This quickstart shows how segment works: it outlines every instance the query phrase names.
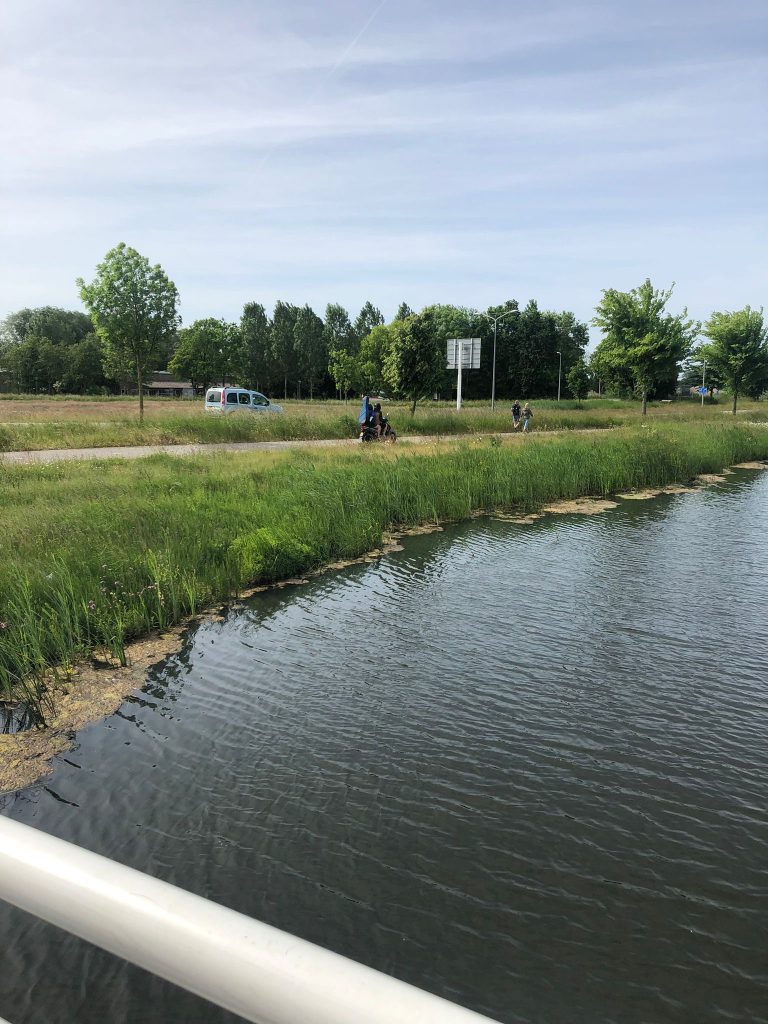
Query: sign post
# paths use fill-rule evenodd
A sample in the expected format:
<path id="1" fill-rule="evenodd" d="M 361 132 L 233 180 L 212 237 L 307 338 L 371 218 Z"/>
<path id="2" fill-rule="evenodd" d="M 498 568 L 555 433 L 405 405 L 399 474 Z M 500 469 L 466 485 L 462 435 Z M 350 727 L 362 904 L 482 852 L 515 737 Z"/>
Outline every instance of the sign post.
<path id="1" fill-rule="evenodd" d="M 466 338 L 462 339 L 447 339 L 447 369 L 457 369 L 457 397 L 456 408 L 460 411 L 462 402 L 462 369 L 476 369 L 480 367 L 481 338 Z"/>

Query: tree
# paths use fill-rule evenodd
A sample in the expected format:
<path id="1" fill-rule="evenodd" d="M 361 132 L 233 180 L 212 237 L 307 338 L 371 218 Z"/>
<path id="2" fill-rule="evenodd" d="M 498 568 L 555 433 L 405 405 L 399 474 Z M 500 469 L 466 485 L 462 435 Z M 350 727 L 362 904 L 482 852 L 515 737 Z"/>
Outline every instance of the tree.
<path id="1" fill-rule="evenodd" d="M 587 397 L 590 379 L 588 369 L 582 357 L 572 364 L 566 375 L 566 381 L 568 389 L 574 399 L 580 401 Z"/>
<path id="2" fill-rule="evenodd" d="M 271 347 L 271 323 L 262 304 L 251 302 L 244 306 L 239 333 L 231 358 L 230 367 L 243 385 L 258 390 L 268 392 L 273 382 L 274 370 Z"/>
<path id="3" fill-rule="evenodd" d="M 514 321 L 514 343 L 510 349 L 510 376 L 516 384 L 515 392 L 523 396 L 532 396 L 536 391 L 540 394 L 551 393 L 556 389 L 556 379 L 559 362 L 556 353 L 556 344 L 552 335 L 552 325 L 548 319 L 548 314 L 541 312 L 535 300 L 530 300 L 519 317 L 509 317 Z"/>
<path id="4" fill-rule="evenodd" d="M 169 370 L 181 379 L 189 378 L 194 388 L 207 387 L 212 384 L 224 384 L 228 370 L 232 368 L 232 362 L 239 338 L 239 329 L 237 325 L 211 318 L 196 321 L 179 332 L 179 344 L 169 364 Z"/>
<path id="5" fill-rule="evenodd" d="M 294 380 L 296 376 L 297 360 L 295 341 L 295 326 L 299 311 L 298 307 L 278 299 L 275 306 L 272 322 L 271 339 L 271 353 L 277 368 L 283 378 L 284 390 L 284 398 L 288 398 L 288 379 Z"/>
<path id="6" fill-rule="evenodd" d="M 10 345 L 22 343 L 30 336 L 47 338 L 55 346 L 70 346 L 77 343 L 91 333 L 93 328 L 90 318 L 83 312 L 66 310 L 56 307 L 46 306 L 35 308 L 26 308 L 10 314 L 0 323 L 0 344 L 5 343 Z"/>
<path id="7" fill-rule="evenodd" d="M 706 359 L 713 376 L 719 376 L 732 393 L 732 414 L 736 414 L 737 401 L 739 394 L 750 393 L 759 395 L 768 384 L 768 328 L 764 325 L 763 310 L 753 310 L 747 305 L 743 310 L 732 312 L 713 312 L 705 326 L 703 333 L 711 342 L 700 347 L 696 354 Z"/>
<path id="8" fill-rule="evenodd" d="M 88 373 L 85 378 L 68 372 L 74 362 L 80 362 L 83 368 L 81 345 L 90 337 L 87 347 L 91 352 L 94 346 L 93 327 L 90 318 L 84 313 L 47 306 L 32 309 L 26 308 L 10 314 L 0 323 L 0 359 L 9 378 L 18 389 L 35 392 L 78 391 L 95 387 L 104 382 L 100 357 L 95 373 Z"/>
<path id="9" fill-rule="evenodd" d="M 23 341 L 9 347 L 5 358 L 6 368 L 19 391 L 30 393 L 52 392 L 60 389 L 65 364 L 62 351 L 47 338 L 28 334 Z"/>
<path id="10" fill-rule="evenodd" d="M 455 386 L 456 380 L 455 371 L 446 370 L 446 340 L 453 338 L 464 338 L 472 336 L 483 336 L 481 369 L 464 376 L 464 391 L 467 397 L 478 397 L 486 392 L 482 386 L 485 376 L 485 366 L 490 367 L 490 359 L 484 333 L 486 329 L 483 320 L 477 311 L 448 304 L 436 304 L 423 308 L 421 315 L 429 318 L 435 344 L 440 351 L 442 368 L 439 381 L 435 385 L 434 391 L 450 393 Z M 490 368 L 486 379 L 490 382 Z"/>
<path id="11" fill-rule="evenodd" d="M 299 377 L 309 385 L 310 398 L 314 398 L 314 389 L 322 380 L 328 364 L 328 353 L 325 342 L 324 324 L 321 320 L 307 304 L 299 312 L 295 322 L 294 335 Z"/>
<path id="12" fill-rule="evenodd" d="M 390 345 L 383 364 L 383 371 L 385 382 L 396 396 L 411 400 L 411 415 L 415 413 L 416 404 L 419 399 L 433 392 L 441 380 L 443 370 L 444 354 L 436 340 L 434 316 L 426 310 L 419 314 L 415 314 L 390 325 Z"/>
<path id="13" fill-rule="evenodd" d="M 357 364 L 360 382 L 363 392 L 370 395 L 377 394 L 385 389 L 384 365 L 391 343 L 392 325 L 378 325 L 361 341 L 360 348 L 357 358 Z"/>
<path id="14" fill-rule="evenodd" d="M 341 305 L 332 303 L 326 306 L 324 327 L 326 342 L 329 352 L 335 350 L 341 350 L 352 353 L 356 352 L 356 338 L 347 312 Z"/>
<path id="15" fill-rule="evenodd" d="M 385 320 L 380 310 L 367 301 L 361 309 L 354 323 L 354 331 L 358 344 L 374 327 L 385 324 Z"/>
<path id="16" fill-rule="evenodd" d="M 329 355 L 328 371 L 333 379 L 340 397 L 353 387 L 354 369 L 354 356 L 357 351 L 357 341 L 347 311 L 338 304 L 327 304 L 324 325 L 325 344 Z M 343 358 L 341 356 L 348 356 L 351 360 Z"/>
<path id="17" fill-rule="evenodd" d="M 406 319 L 410 315 L 414 314 L 414 310 L 405 302 L 402 302 L 398 308 L 394 318 L 395 321 L 401 321 Z"/>
<path id="18" fill-rule="evenodd" d="M 358 368 L 355 356 L 341 349 L 335 349 L 330 353 L 329 364 L 329 372 L 341 397 L 346 401 L 349 391 L 356 387 L 358 379 Z"/>
<path id="19" fill-rule="evenodd" d="M 91 333 L 67 349 L 66 360 L 62 375 L 62 390 L 66 393 L 92 393 L 106 387 L 108 381 L 103 372 L 102 357 L 102 347 L 96 334 Z"/>
<path id="20" fill-rule="evenodd" d="M 105 347 L 105 365 L 117 371 L 132 372 L 137 382 L 139 397 L 139 418 L 143 422 L 143 389 L 152 361 L 159 349 L 175 332 L 180 320 L 177 310 L 179 299 L 177 289 L 159 265 L 151 266 L 148 260 L 132 248 L 122 243 L 108 252 L 104 260 L 97 268 L 96 277 L 89 285 L 81 278 L 76 279 L 81 297 L 89 312 L 95 329 Z"/>
<path id="21" fill-rule="evenodd" d="M 604 338 L 597 347 L 600 363 L 614 376 L 628 375 L 642 400 L 642 414 L 646 416 L 648 393 L 662 386 L 673 387 L 676 382 L 681 361 L 686 357 L 700 328 L 700 324 L 687 318 L 687 309 L 676 315 L 663 312 L 675 286 L 665 291 L 654 289 L 649 278 L 640 287 L 627 292 L 619 292 L 614 289 L 605 290 L 592 322 L 604 332 Z"/>

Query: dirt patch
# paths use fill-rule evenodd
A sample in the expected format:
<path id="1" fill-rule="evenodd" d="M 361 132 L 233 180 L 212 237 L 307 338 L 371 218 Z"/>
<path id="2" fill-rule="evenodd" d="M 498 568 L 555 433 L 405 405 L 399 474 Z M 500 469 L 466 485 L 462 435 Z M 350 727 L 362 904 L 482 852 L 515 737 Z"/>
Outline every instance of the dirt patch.
<path id="1" fill-rule="evenodd" d="M 651 488 L 619 493 L 616 497 L 623 500 L 647 500 L 661 495 L 668 494 L 673 495 L 691 493 L 694 489 L 690 486 L 679 484 L 674 484 L 659 488 Z"/>
<path id="2" fill-rule="evenodd" d="M 523 525 L 531 524 L 538 521 L 544 517 L 545 512 L 519 513 L 517 514 L 505 512 L 501 510 L 495 510 L 490 517 L 498 521 L 507 522 Z"/>
<path id="3" fill-rule="evenodd" d="M 733 465 L 735 469 L 760 470 L 768 470 L 768 462 L 756 461 L 748 461 Z"/>
<path id="4" fill-rule="evenodd" d="M 729 470 L 725 470 L 720 474 L 700 474 L 695 478 L 696 482 L 706 485 L 712 485 L 726 482 L 727 476 L 731 471 Z"/>
<path id="5" fill-rule="evenodd" d="M 106 663 L 77 666 L 60 675 L 51 692 L 54 710 L 48 718 L 47 727 L 8 735 L 0 735 L 0 793 L 17 790 L 26 787 L 52 771 L 52 757 L 71 748 L 77 731 L 113 713 L 130 693 L 143 685 L 150 667 L 179 648 L 184 626 L 180 625 L 158 636 L 153 636 L 128 646 L 126 650 L 130 664 L 128 668 Z"/>
<path id="6" fill-rule="evenodd" d="M 587 515 L 596 514 L 618 507 L 617 502 L 605 499 L 585 497 L 571 500 L 565 500 L 553 503 L 544 507 L 543 512 L 558 514 L 583 514 Z"/>

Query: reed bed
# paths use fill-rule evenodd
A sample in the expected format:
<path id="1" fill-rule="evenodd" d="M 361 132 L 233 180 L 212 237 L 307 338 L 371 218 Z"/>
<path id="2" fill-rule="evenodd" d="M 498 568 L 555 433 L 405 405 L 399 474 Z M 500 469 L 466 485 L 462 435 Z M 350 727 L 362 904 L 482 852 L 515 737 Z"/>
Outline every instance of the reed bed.
<path id="1" fill-rule="evenodd" d="M 383 532 L 415 524 L 467 518 L 473 511 L 499 508 L 528 511 L 553 500 L 670 483 L 745 460 L 768 457 L 768 429 L 743 425 L 713 426 L 674 424 L 662 427 L 527 439 L 525 444 L 504 444 L 494 438 L 426 450 L 377 446 L 348 450 L 203 455 L 180 460 L 161 455 L 134 463 L 116 461 L 5 468 L 0 501 L 0 698 L 24 697 L 45 715 L 44 682 L 53 672 L 100 649 L 123 663 L 128 640 L 168 627 L 192 613 L 233 596 L 247 585 L 277 581 L 338 559 L 355 557 L 380 544 Z"/>

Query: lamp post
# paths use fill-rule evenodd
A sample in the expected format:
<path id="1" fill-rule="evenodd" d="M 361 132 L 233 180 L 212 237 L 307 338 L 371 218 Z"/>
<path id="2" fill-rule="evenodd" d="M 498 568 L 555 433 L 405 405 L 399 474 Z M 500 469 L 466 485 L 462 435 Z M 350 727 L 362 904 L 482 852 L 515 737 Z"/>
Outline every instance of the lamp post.
<path id="1" fill-rule="evenodd" d="M 495 317 L 487 313 L 481 313 L 480 315 L 484 316 L 491 320 L 493 324 L 493 349 L 492 372 L 492 384 L 491 405 L 492 411 L 495 407 L 496 381 L 496 359 L 497 337 L 497 325 L 500 320 L 509 315 L 513 314 L 519 314 L 519 309 L 511 309 Z"/>
<path id="2" fill-rule="evenodd" d="M 559 360 L 558 383 L 558 389 L 557 400 L 559 403 L 561 396 L 561 382 L 562 360 L 562 354 L 561 350 L 557 350 L 557 354 L 559 355 Z"/>
<path id="3" fill-rule="evenodd" d="M 704 404 L 705 394 L 704 387 L 705 389 L 706 365 L 706 359 L 704 359 L 703 362 L 702 383 L 701 402 L 702 408 Z"/>

